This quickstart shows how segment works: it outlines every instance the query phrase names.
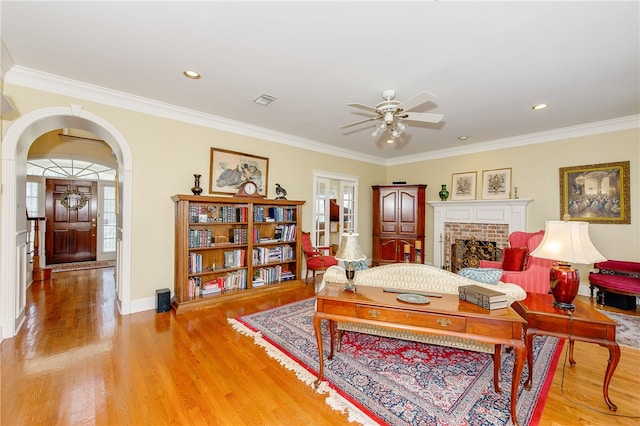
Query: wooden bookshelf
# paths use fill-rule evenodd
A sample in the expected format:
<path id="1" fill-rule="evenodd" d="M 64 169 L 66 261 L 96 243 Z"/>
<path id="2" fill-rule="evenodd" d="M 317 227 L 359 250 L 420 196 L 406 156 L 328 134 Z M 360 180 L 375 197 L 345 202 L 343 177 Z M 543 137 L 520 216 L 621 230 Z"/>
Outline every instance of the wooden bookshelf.
<path id="1" fill-rule="evenodd" d="M 301 224 L 303 201 L 185 195 L 175 195 L 171 197 L 175 204 L 175 258 L 173 307 L 178 314 L 187 310 L 200 309 L 231 299 L 252 297 L 285 286 L 305 285 L 301 280 L 302 263 Z"/>

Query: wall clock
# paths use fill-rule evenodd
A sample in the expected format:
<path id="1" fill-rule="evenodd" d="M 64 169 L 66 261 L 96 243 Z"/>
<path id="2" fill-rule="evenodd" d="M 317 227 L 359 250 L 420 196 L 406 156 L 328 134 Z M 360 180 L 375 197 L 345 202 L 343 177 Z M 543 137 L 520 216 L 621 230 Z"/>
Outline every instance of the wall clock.
<path id="1" fill-rule="evenodd" d="M 256 183 L 252 181 L 246 181 L 239 186 L 238 192 L 234 195 L 237 197 L 245 197 L 264 198 L 264 195 L 259 194 L 258 187 Z"/>

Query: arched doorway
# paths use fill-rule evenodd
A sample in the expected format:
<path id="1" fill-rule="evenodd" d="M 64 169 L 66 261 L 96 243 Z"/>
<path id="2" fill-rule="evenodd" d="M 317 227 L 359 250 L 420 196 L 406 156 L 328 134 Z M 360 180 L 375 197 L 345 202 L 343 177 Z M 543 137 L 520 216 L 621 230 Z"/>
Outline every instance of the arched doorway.
<path id="1" fill-rule="evenodd" d="M 30 146 L 37 137 L 49 131 L 61 128 L 73 128 L 85 130 L 99 137 L 109 145 L 116 157 L 118 168 L 118 202 L 120 207 L 117 217 L 117 248 L 116 287 L 119 310 L 121 314 L 130 314 L 131 248 L 131 219 L 132 163 L 131 152 L 125 139 L 116 128 L 100 117 L 84 110 L 77 104 L 69 107 L 56 107 L 40 109 L 21 116 L 11 125 L 4 137 L 2 148 L 2 180 L 3 184 L 2 199 L 3 209 L 0 224 L 0 251 L 2 255 L 0 259 L 0 329 L 2 338 L 14 337 L 24 320 L 24 308 L 28 278 L 26 272 L 26 226 L 24 222 L 26 177 L 25 173 L 27 154 Z"/>

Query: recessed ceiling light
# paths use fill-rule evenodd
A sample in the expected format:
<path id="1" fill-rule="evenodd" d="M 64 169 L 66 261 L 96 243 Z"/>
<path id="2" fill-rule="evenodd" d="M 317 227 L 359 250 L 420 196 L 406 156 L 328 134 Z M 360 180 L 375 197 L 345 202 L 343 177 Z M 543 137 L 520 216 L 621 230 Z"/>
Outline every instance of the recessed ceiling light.
<path id="1" fill-rule="evenodd" d="M 185 70 L 183 73 L 184 76 L 191 79 L 200 79 L 201 77 L 201 76 L 198 72 L 190 70 Z"/>
<path id="2" fill-rule="evenodd" d="M 542 103 L 540 104 L 535 105 L 531 108 L 534 110 L 539 110 L 544 109 L 548 107 L 548 104 L 544 103 Z"/>
<path id="3" fill-rule="evenodd" d="M 267 105 L 276 100 L 277 98 L 271 95 L 265 94 L 263 94 L 255 99 L 254 98 L 254 102 L 260 105 L 266 106 Z"/>
<path id="4" fill-rule="evenodd" d="M 468 136 L 459 136 L 457 139 L 461 141 L 467 140 L 468 138 Z"/>

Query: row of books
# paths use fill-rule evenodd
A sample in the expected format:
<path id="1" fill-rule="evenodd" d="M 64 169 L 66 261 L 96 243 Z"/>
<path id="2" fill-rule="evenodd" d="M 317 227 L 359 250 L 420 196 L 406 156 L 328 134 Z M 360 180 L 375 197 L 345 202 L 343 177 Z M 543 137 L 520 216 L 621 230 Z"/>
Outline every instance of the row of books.
<path id="1" fill-rule="evenodd" d="M 277 265 L 272 267 L 267 267 L 256 269 L 253 281 L 253 287 L 258 287 L 265 284 L 272 284 L 295 279 L 295 276 L 292 271 L 284 268 L 280 265 Z"/>
<path id="2" fill-rule="evenodd" d="M 189 248 L 194 248 L 213 247 L 216 245 L 229 244 L 229 243 L 237 245 L 246 244 L 247 242 L 247 228 L 236 228 L 229 230 L 229 236 L 213 235 L 211 229 L 199 229 L 189 228 Z"/>
<path id="3" fill-rule="evenodd" d="M 272 221 L 279 222 L 291 221 L 295 221 L 295 214 L 296 210 L 295 208 L 277 207 L 272 207 L 254 206 L 254 222 L 268 222 Z"/>
<path id="4" fill-rule="evenodd" d="M 296 237 L 296 227 L 295 223 L 290 225 L 277 225 L 274 231 L 274 239 L 281 241 L 295 241 Z"/>
<path id="5" fill-rule="evenodd" d="M 190 204 L 188 213 L 190 222 L 195 223 L 209 222 L 209 218 L 207 214 L 206 206 L 202 205 L 196 205 Z"/>
<path id="6" fill-rule="evenodd" d="M 253 249 L 253 255 L 252 257 L 254 265 L 266 264 L 266 263 L 286 261 L 293 260 L 295 255 L 293 247 L 286 245 L 281 246 L 265 247 L 258 247 Z"/>
<path id="7" fill-rule="evenodd" d="M 198 273 L 202 272 L 202 255 L 197 253 L 190 253 L 188 259 L 188 273 L 191 274 Z"/>
<path id="8" fill-rule="evenodd" d="M 235 222 L 246 223 L 248 219 L 248 207 L 222 206 L 209 205 L 208 207 L 203 205 L 195 205 L 191 204 L 189 207 L 189 221 L 193 223 L 205 223 L 228 222 Z"/>
<path id="9" fill-rule="evenodd" d="M 212 234 L 211 230 L 207 229 L 196 229 L 190 228 L 188 238 L 188 247 L 193 248 L 212 247 Z"/>
<path id="10" fill-rule="evenodd" d="M 247 289 L 247 273 L 245 269 L 229 272 L 223 277 L 218 277 L 210 281 L 203 283 L 199 277 L 193 277 L 189 278 L 188 283 L 189 298 L 192 299 L 199 295 L 201 296 L 221 293 L 225 290 Z"/>
<path id="11" fill-rule="evenodd" d="M 474 304 L 490 310 L 506 308 L 508 304 L 507 294 L 484 287 L 476 285 L 467 285 L 458 287 L 459 297 L 460 299 Z"/>
<path id="12" fill-rule="evenodd" d="M 234 244 L 246 244 L 247 242 L 247 229 L 245 228 L 235 228 L 230 230 L 229 229 L 230 239 Z"/>

